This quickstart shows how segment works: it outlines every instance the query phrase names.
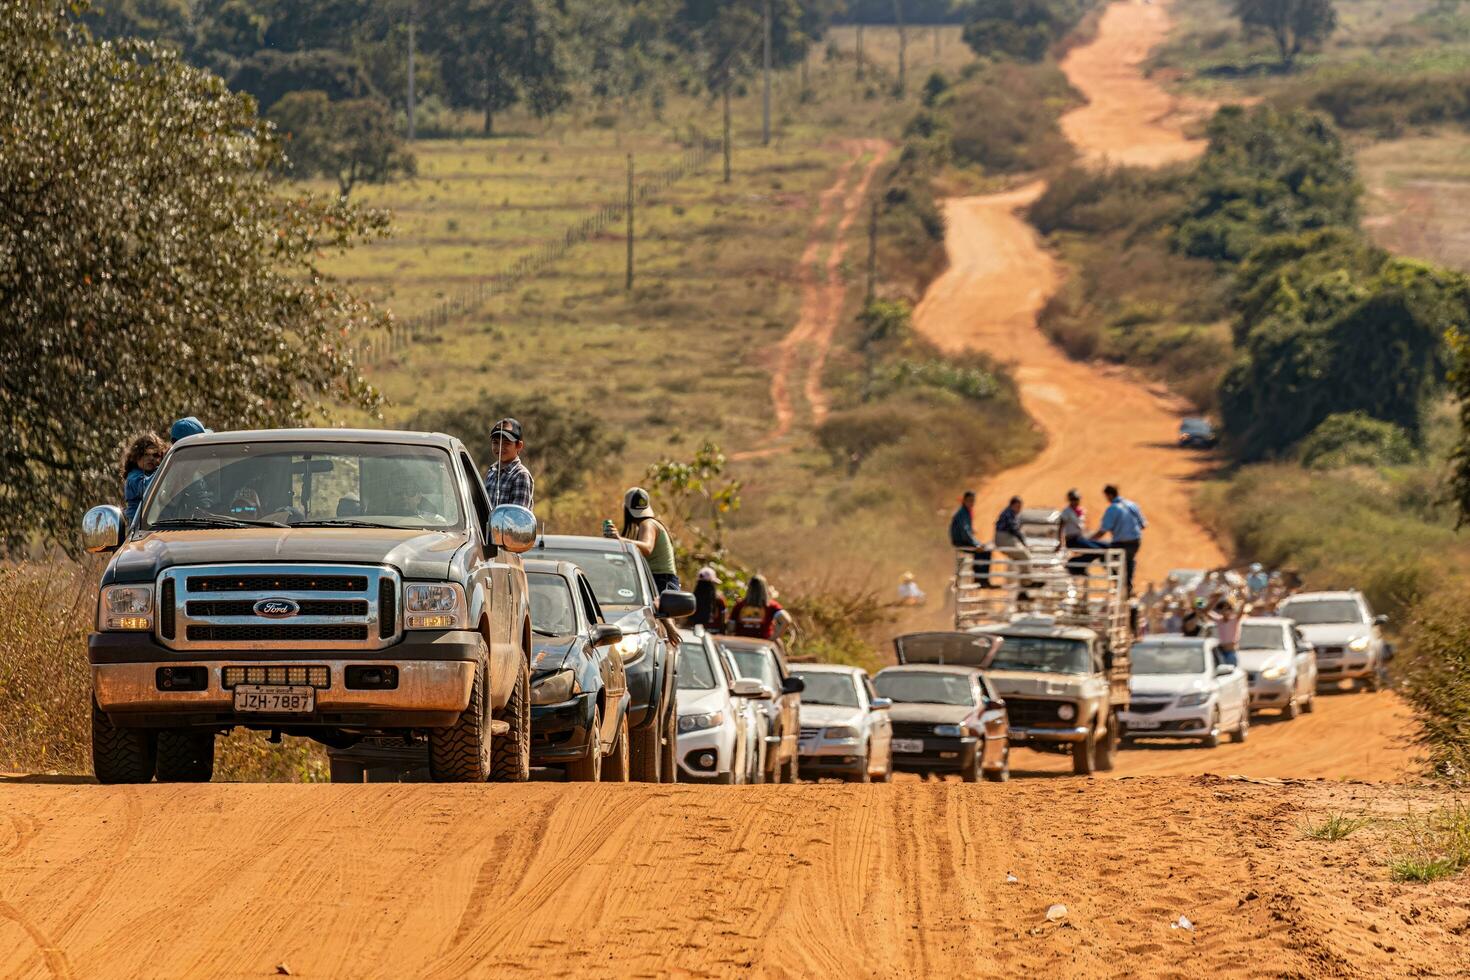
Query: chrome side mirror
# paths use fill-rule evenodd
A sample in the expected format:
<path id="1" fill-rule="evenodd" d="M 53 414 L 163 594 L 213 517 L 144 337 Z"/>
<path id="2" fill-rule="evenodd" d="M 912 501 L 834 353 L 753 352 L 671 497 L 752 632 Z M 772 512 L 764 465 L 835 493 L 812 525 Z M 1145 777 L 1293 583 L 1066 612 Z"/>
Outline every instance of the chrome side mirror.
<path id="1" fill-rule="evenodd" d="M 521 554 L 531 550 L 537 540 L 537 523 L 534 514 L 528 509 L 518 505 L 504 504 L 495 508 L 490 519 L 490 540 L 496 547 L 503 548 L 515 554 Z"/>
<path id="2" fill-rule="evenodd" d="M 112 505 L 99 505 L 87 511 L 82 520 L 82 541 L 84 550 L 90 553 L 102 553 L 114 551 L 122 544 L 125 533 L 125 524 L 120 507 Z"/>
<path id="3" fill-rule="evenodd" d="M 743 678 L 735 680 L 730 693 L 737 697 L 761 700 L 771 700 L 774 696 L 772 690 L 758 679 L 752 678 Z"/>
<path id="4" fill-rule="evenodd" d="M 891 708 L 893 703 L 891 699 L 883 697 L 877 697 L 871 700 L 871 710 L 887 710 Z"/>
<path id="5" fill-rule="evenodd" d="M 599 623 L 593 627 L 591 637 L 593 648 L 599 648 L 618 644 L 623 638 L 623 633 L 620 627 L 612 624 Z"/>

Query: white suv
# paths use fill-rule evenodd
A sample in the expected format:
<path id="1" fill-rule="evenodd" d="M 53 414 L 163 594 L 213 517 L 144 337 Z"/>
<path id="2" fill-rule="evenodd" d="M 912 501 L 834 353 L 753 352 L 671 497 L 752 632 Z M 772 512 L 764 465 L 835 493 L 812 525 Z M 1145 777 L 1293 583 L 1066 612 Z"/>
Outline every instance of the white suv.
<path id="1" fill-rule="evenodd" d="M 1387 623 L 1387 616 L 1374 616 L 1363 594 L 1356 591 L 1302 593 L 1291 597 L 1280 605 L 1277 615 L 1294 621 L 1302 634 L 1316 649 L 1318 685 L 1334 685 L 1345 679 L 1359 683 L 1371 690 L 1379 690 L 1387 684 L 1386 664 L 1391 655 L 1391 648 L 1385 641 L 1380 627 Z"/>

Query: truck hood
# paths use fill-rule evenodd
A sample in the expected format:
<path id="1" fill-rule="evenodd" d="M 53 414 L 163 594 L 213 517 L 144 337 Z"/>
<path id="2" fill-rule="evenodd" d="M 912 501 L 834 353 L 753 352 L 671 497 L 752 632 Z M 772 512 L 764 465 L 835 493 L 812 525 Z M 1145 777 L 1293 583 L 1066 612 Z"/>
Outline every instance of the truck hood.
<path id="1" fill-rule="evenodd" d="M 861 729 L 864 721 L 862 709 L 854 707 L 811 704 L 802 702 L 799 713 L 800 723 L 803 727 L 819 727 L 847 725 Z"/>
<path id="2" fill-rule="evenodd" d="M 983 673 L 1002 698 L 1011 695 L 1036 697 L 1059 696 L 1079 696 L 1090 675 L 1080 675 L 1008 670 L 988 670 Z"/>
<path id="3" fill-rule="evenodd" d="M 117 582 L 150 582 L 165 570 L 173 566 L 246 563 L 335 563 L 387 565 L 398 569 L 406 579 L 445 579 L 455 553 L 466 544 L 466 532 L 360 528 L 232 528 L 224 529 L 157 531 L 127 542 L 114 554 L 108 579 Z"/>
<path id="4" fill-rule="evenodd" d="M 1346 624 L 1330 624 L 1306 625 L 1298 627 L 1309 642 L 1316 646 L 1346 646 L 1352 641 L 1361 637 L 1368 636 L 1371 632 L 1371 626 L 1361 623 L 1348 623 Z"/>
<path id="5" fill-rule="evenodd" d="M 1285 668 L 1290 666 L 1293 656 L 1286 651 L 1264 649 L 1260 650 L 1237 650 L 1237 659 L 1240 667 L 1248 672 L 1257 673 L 1273 667 L 1279 666 Z"/>
<path id="6" fill-rule="evenodd" d="M 916 722 L 936 724 L 956 724 L 966 719 L 975 710 L 973 706 L 908 703 L 894 703 L 890 710 L 893 722 Z"/>
<path id="7" fill-rule="evenodd" d="M 578 636 L 574 634 L 552 637 L 544 637 L 533 633 L 531 668 L 533 672 L 548 672 L 560 669 L 573 654 L 577 646 Z"/>
<path id="8" fill-rule="evenodd" d="M 1135 695 L 1158 694 L 1175 695 L 1212 690 L 1214 685 L 1208 677 L 1198 674 L 1135 674 L 1130 677 L 1130 692 Z"/>

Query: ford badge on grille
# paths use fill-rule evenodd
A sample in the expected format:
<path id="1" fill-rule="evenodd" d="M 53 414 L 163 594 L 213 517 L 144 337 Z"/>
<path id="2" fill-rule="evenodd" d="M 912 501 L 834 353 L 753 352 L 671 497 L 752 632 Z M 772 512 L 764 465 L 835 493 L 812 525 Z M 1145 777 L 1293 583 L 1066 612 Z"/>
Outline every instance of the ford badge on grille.
<path id="1" fill-rule="evenodd" d="M 298 603 L 289 599 L 281 598 L 268 598 L 256 602 L 253 607 L 254 613 L 258 616 L 269 618 L 287 618 L 297 615 L 300 610 Z"/>

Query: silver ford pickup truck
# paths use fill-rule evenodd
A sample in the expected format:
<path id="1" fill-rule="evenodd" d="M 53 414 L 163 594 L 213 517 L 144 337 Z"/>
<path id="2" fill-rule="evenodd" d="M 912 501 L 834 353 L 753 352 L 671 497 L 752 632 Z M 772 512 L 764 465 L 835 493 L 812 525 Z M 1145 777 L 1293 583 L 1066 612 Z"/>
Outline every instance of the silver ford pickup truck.
<path id="1" fill-rule="evenodd" d="M 430 772 L 437 781 L 521 781 L 530 777 L 529 595 L 519 555 L 535 544 L 535 517 L 523 507 L 491 507 L 474 462 L 458 440 L 446 435 L 370 430 L 298 429 L 200 434 L 175 443 L 158 469 L 130 528 L 116 506 L 96 506 L 83 519 L 86 549 L 112 554 L 99 589 L 96 629 L 88 641 L 93 683 L 92 755 L 95 774 L 101 782 L 206 781 L 212 777 L 215 736 L 237 727 L 309 737 L 339 749 L 369 737 L 422 737 L 429 745 Z"/>

